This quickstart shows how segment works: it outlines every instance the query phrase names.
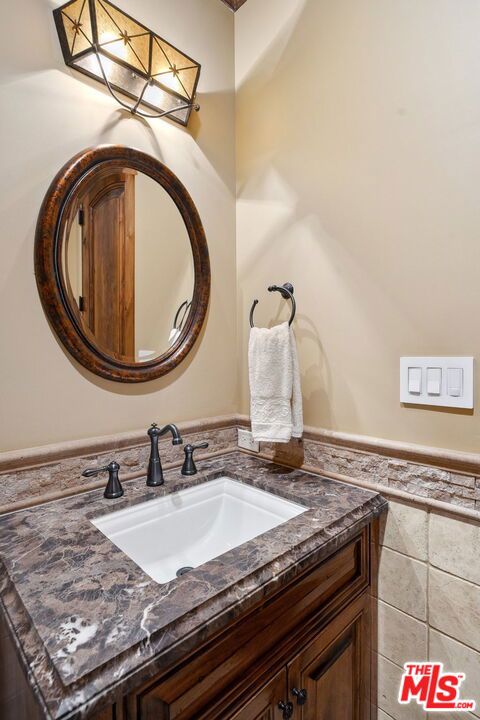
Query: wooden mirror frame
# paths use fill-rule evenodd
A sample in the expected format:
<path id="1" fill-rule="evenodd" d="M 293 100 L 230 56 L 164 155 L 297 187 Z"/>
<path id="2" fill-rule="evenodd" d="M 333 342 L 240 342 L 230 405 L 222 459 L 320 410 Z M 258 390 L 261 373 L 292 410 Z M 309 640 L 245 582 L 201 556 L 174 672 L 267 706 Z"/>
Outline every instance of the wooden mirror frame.
<path id="1" fill-rule="evenodd" d="M 197 210 L 188 192 L 176 175 L 156 159 L 140 151 L 122 146 L 104 145 L 82 151 L 66 163 L 53 180 L 43 201 L 37 223 L 35 238 L 35 273 L 38 290 L 45 313 L 59 339 L 67 350 L 76 360 L 93 373 L 109 380 L 132 383 L 154 380 L 170 372 L 180 364 L 191 350 L 198 337 L 206 317 L 210 294 L 211 275 L 208 248 L 205 233 Z M 61 267 L 62 250 L 69 207 L 74 200 L 77 187 L 84 177 L 99 166 L 115 169 L 126 167 L 142 172 L 160 184 L 171 197 L 183 218 L 189 237 L 193 256 L 194 272 L 194 289 L 191 308 L 181 334 L 173 345 L 164 353 L 155 359 L 142 363 L 125 362 L 106 353 L 89 338 L 82 328 L 69 302 Z"/>

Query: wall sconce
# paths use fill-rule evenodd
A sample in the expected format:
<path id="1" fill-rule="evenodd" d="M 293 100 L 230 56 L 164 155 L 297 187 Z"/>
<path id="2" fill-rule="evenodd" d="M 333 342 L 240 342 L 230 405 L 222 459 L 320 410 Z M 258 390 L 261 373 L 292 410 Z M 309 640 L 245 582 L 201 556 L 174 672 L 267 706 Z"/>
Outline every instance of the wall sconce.
<path id="1" fill-rule="evenodd" d="M 53 11 L 65 63 L 86 75 L 105 84 L 113 97 L 120 105 L 134 114 L 149 118 L 168 117 L 186 126 L 189 120 L 192 109 L 200 110 L 194 101 L 201 68 L 199 64 L 174 47 L 159 36 L 106 0 L 72 0 Z M 118 92 L 132 98 L 135 104 L 129 105 L 119 97 Z M 149 108 L 152 112 L 141 110 L 140 105 Z"/>

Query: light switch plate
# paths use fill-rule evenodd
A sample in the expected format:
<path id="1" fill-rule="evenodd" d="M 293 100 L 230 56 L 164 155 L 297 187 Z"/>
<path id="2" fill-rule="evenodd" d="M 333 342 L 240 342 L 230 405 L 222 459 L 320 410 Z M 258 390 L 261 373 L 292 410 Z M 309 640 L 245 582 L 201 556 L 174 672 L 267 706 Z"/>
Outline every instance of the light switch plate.
<path id="1" fill-rule="evenodd" d="M 474 405 L 474 357 L 401 357 L 400 362 L 400 402 L 407 404 L 428 405 L 442 407 L 473 409 Z M 418 372 L 417 368 L 421 371 L 420 389 L 418 393 L 418 382 L 412 382 L 412 376 Z"/>
<path id="2" fill-rule="evenodd" d="M 238 445 L 240 448 L 248 450 L 252 452 L 259 452 L 259 443 L 254 440 L 251 432 L 243 429 L 238 429 Z"/>

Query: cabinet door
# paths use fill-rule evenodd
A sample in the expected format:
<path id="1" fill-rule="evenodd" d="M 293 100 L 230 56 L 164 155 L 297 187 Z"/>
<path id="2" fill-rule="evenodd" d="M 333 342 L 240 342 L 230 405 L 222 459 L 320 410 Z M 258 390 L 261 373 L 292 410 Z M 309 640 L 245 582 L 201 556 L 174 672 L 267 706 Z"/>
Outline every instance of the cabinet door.
<path id="1" fill-rule="evenodd" d="M 286 695 L 287 689 L 287 674 L 286 669 L 281 671 L 269 682 L 249 701 L 241 708 L 237 710 L 234 714 L 229 716 L 228 720 L 280 720 L 284 717 L 283 712 L 279 707 L 279 703 L 288 703 Z"/>
<path id="2" fill-rule="evenodd" d="M 368 720 L 370 713 L 369 611 L 369 600 L 366 594 L 353 603 L 336 618 L 320 633 L 315 640 L 290 663 L 288 672 L 289 698 L 295 707 L 295 717 L 304 720 Z"/>

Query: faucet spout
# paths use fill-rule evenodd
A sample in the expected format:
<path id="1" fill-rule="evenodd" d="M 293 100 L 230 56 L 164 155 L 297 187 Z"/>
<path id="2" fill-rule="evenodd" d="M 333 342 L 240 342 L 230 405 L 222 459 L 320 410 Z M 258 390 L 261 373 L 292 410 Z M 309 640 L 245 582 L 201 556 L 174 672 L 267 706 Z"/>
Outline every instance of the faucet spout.
<path id="1" fill-rule="evenodd" d="M 178 429 L 176 425 L 172 424 L 168 424 L 161 429 L 159 433 L 159 437 L 162 436 L 168 432 L 172 433 L 172 445 L 176 446 L 183 444 L 183 440 Z"/>
<path id="2" fill-rule="evenodd" d="M 148 431 L 151 443 L 151 448 L 147 476 L 147 486 L 152 487 L 157 487 L 164 484 L 163 471 L 159 454 L 158 443 L 159 438 L 169 432 L 172 434 L 172 445 L 177 445 L 184 444 L 177 427 L 173 424 L 169 424 L 160 429 L 154 422 Z"/>

